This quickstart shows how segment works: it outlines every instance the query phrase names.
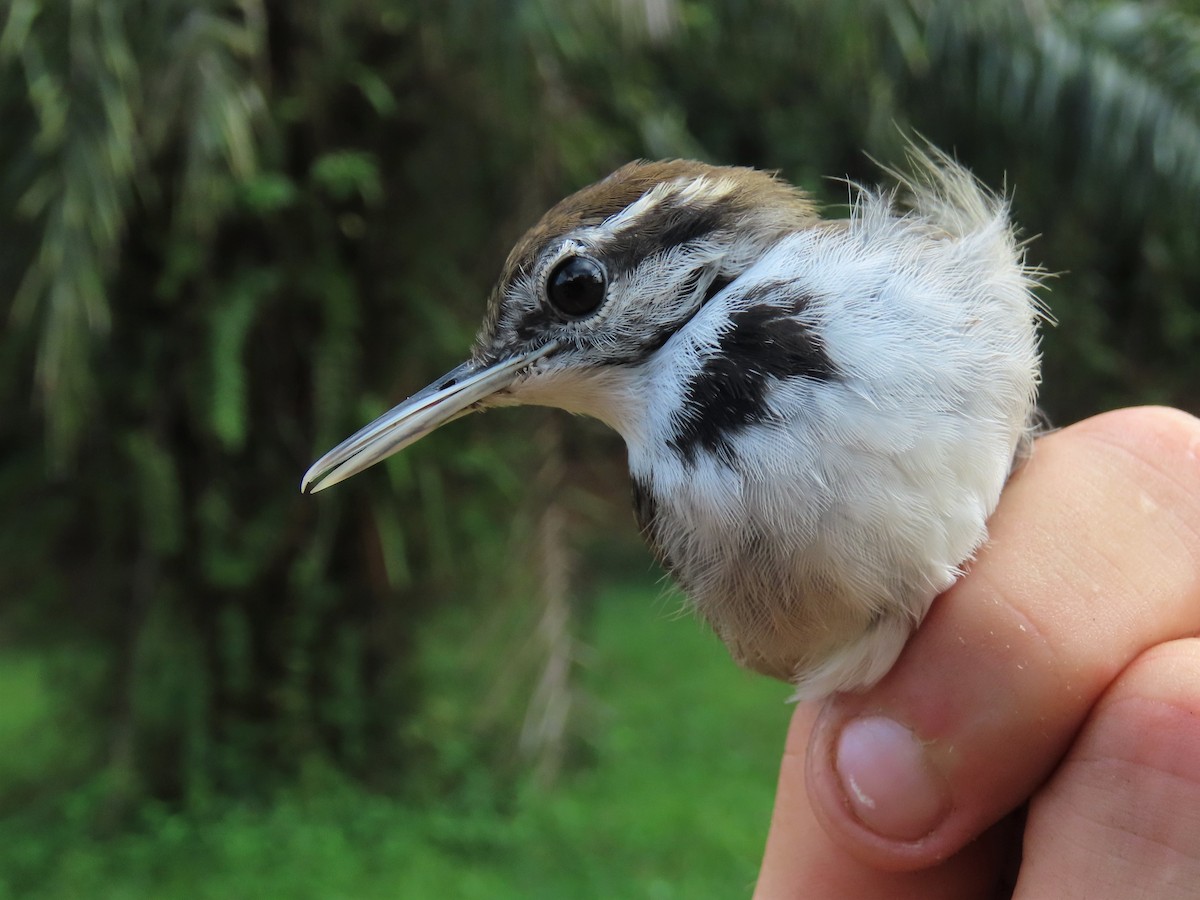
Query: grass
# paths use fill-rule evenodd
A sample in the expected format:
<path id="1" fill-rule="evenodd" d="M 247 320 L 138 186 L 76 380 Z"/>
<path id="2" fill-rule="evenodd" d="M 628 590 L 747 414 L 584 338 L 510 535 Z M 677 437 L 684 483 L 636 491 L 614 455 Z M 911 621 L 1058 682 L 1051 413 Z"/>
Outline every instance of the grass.
<path id="1" fill-rule="evenodd" d="M 589 698 L 589 762 L 569 769 L 552 790 L 519 784 L 507 813 L 484 801 L 415 807 L 325 772 L 267 804 L 225 801 L 201 813 L 146 809 L 140 827 L 102 839 L 60 823 L 44 832 L 33 809 L 0 823 L 0 898 L 298 898 L 644 898 L 655 899 L 749 896 L 756 873 L 772 803 L 776 769 L 789 713 L 786 687 L 739 673 L 715 639 L 692 620 L 672 621 L 651 588 L 613 589 L 599 599 L 588 664 L 581 673 Z M 21 700 L 1 713 L 0 756 L 20 756 L 21 742 L 36 732 L 37 678 L 30 660 L 0 661 L 0 695 Z"/>

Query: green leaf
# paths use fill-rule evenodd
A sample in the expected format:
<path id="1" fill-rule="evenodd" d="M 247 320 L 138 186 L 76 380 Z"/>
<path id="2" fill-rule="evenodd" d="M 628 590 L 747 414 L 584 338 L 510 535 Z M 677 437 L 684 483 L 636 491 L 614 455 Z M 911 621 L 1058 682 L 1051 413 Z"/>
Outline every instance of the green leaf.
<path id="1" fill-rule="evenodd" d="M 343 150 L 324 154 L 315 160 L 310 171 L 314 183 L 337 200 L 346 201 L 357 197 L 369 206 L 379 203 L 383 193 L 377 161 L 373 154 L 361 151 Z"/>
<path id="2" fill-rule="evenodd" d="M 130 467 L 136 478 L 137 497 L 141 520 L 141 534 L 155 556 L 163 557 L 171 556 L 181 551 L 183 546 L 183 509 L 179 475 L 172 456 L 161 443 L 161 438 L 149 431 L 144 429 L 129 433 L 126 439 L 126 449 Z"/>
<path id="3" fill-rule="evenodd" d="M 210 347 L 211 422 L 214 432 L 228 450 L 240 450 L 245 443 L 248 421 L 246 343 L 264 296 L 277 289 L 278 273 L 263 269 L 246 271 L 231 287 L 225 302 L 213 309 L 211 317 L 212 337 Z"/>
<path id="4" fill-rule="evenodd" d="M 254 213 L 262 215 L 273 213 L 293 206 L 299 198 L 299 190 L 292 180 L 281 172 L 263 172 L 246 179 L 239 184 L 238 195 L 240 201 Z"/>

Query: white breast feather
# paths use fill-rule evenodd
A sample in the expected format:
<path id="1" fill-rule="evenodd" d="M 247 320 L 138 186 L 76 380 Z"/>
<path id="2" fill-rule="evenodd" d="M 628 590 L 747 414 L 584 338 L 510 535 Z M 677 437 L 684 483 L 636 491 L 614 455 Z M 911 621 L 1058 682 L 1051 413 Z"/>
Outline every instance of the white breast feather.
<path id="1" fill-rule="evenodd" d="M 655 403 L 678 409 L 687 386 L 755 287 L 780 280 L 813 297 L 800 316 L 818 335 L 838 374 L 833 380 L 788 379 L 774 383 L 767 401 L 787 425 L 755 425 L 736 435 L 737 470 L 703 452 L 691 466 L 660 448 L 669 438 L 671 417 L 658 413 L 629 431 L 632 474 L 653 485 L 663 526 L 657 535 L 693 603 L 748 665 L 778 674 L 787 669 L 803 697 L 868 686 L 885 673 L 936 595 L 948 587 L 986 537 L 986 519 L 995 507 L 1018 446 L 1032 422 L 1038 367 L 1034 278 L 1011 231 L 1004 203 L 985 193 L 967 173 L 944 162 L 924 165 L 908 186 L 913 208 L 900 210 L 893 195 L 859 190 L 849 222 L 816 227 L 784 239 L 696 316 L 652 361 L 648 374 Z M 781 586 L 791 602 L 776 602 Z"/>

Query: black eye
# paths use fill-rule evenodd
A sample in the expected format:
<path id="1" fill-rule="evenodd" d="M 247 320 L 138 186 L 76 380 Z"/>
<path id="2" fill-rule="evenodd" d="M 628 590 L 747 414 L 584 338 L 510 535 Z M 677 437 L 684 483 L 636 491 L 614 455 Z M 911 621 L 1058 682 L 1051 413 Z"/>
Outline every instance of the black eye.
<path id="1" fill-rule="evenodd" d="M 583 256 L 570 256 L 559 262 L 551 272 L 546 283 L 547 299 L 554 308 L 565 315 L 576 317 L 588 315 L 598 309 L 605 299 L 607 283 L 604 271 L 600 264 L 594 260 Z"/>

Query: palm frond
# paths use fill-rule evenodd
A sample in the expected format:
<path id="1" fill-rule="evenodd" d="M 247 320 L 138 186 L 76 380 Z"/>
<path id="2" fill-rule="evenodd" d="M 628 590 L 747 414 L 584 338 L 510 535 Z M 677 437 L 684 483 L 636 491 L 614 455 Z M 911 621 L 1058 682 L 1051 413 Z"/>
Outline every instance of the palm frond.
<path id="1" fill-rule="evenodd" d="M 60 466 L 70 455 L 92 406 L 94 344 L 106 334 L 113 314 L 108 289 L 136 197 L 156 193 L 149 174 L 154 157 L 179 143 L 185 160 L 179 189 L 191 229 L 209 226 L 228 195 L 226 172 L 245 179 L 255 168 L 255 126 L 265 112 L 261 89 L 248 77 L 245 61 L 263 45 L 249 14 L 236 19 L 189 4 L 168 3 L 144 17 L 135 2 L 48 5 L 32 0 L 14 0 L 0 38 L 0 63 L 24 85 L 24 98 L 11 102 L 16 119 L 28 121 L 32 139 L 11 163 L 28 178 L 16 195 L 14 228 L 36 233 L 10 311 L 15 326 L 37 331 L 36 392 L 45 414 L 49 459 Z"/>
<path id="2" fill-rule="evenodd" d="M 966 98 L 985 117 L 991 117 L 1076 161 L 1080 172 L 1109 179 L 1128 203 L 1145 204 L 1151 197 L 1200 196 L 1200 20 L 1179 8 L 1156 3 L 1053 2 L 1049 0 L 965 4 L 936 0 L 905 5 L 926 36 L 924 43 L 940 82 L 970 93 Z"/>
<path id="3" fill-rule="evenodd" d="M 105 288 L 124 229 L 139 150 L 135 116 L 140 99 L 139 76 L 118 4 L 79 4 L 68 12 L 50 12 L 32 0 L 16 0 L 0 42 L 1 57 L 24 74 L 28 108 L 36 121 L 34 142 L 26 151 L 32 177 L 17 202 L 16 216 L 40 231 L 40 242 L 14 296 L 12 315 L 18 327 L 36 327 L 39 332 L 35 382 L 46 411 L 52 455 L 58 458 L 79 432 L 91 392 L 89 362 L 91 342 L 108 329 L 110 310 Z M 66 23 L 38 21 L 65 15 Z"/>

